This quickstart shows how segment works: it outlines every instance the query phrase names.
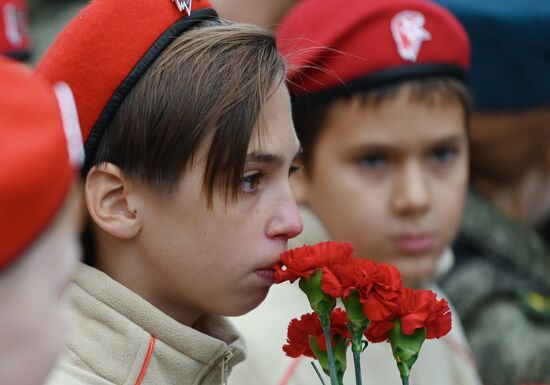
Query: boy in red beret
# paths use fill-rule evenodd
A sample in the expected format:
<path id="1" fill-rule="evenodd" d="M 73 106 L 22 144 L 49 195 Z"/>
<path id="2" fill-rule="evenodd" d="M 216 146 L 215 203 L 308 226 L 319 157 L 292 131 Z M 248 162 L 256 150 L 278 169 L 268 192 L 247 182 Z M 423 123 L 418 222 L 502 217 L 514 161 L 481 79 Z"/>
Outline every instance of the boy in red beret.
<path id="1" fill-rule="evenodd" d="M 293 115 L 298 135 L 302 143 L 304 172 L 299 175 L 294 187 L 297 198 L 303 206 L 304 232 L 293 244 L 312 244 L 329 239 L 353 244 L 357 256 L 393 264 L 399 269 L 407 286 L 434 289 L 434 278 L 453 263 L 450 247 L 459 226 L 467 184 L 468 166 L 467 126 L 469 111 L 469 98 L 464 81 L 469 65 L 469 43 L 466 33 L 456 19 L 441 7 L 424 0 L 351 0 L 339 5 L 327 0 L 304 0 L 284 18 L 277 32 L 279 47 L 288 58 L 291 70 L 290 85 L 294 103 Z M 297 362 L 283 356 L 280 348 L 285 342 L 284 324 L 308 310 L 306 299 L 296 286 L 282 285 L 273 290 L 267 302 L 257 310 L 237 321 L 237 325 L 250 332 L 246 336 L 252 359 L 234 372 L 238 384 L 311 384 L 319 382 L 308 362 Z M 453 318 L 453 331 L 443 339 L 426 342 L 412 371 L 411 384 L 478 384 L 479 380 L 457 316 Z M 401 380 L 388 343 L 369 345 L 362 358 L 364 384 L 399 385 Z M 277 331 L 267 336 L 252 325 L 259 324 Z M 355 383 L 351 368 L 346 374 L 345 383 Z"/>
<path id="2" fill-rule="evenodd" d="M 78 236 L 81 201 L 77 185 L 73 182 L 82 152 L 79 129 L 71 94 L 66 85 L 57 85 L 54 90 L 44 80 L 33 77 L 30 71 L 19 64 L 0 58 L 0 234 L 0 383 L 5 384 L 39 385 L 44 382 L 62 349 L 67 320 L 66 315 L 59 302 L 60 295 L 73 273 L 80 257 L 80 249 Z"/>
<path id="3" fill-rule="evenodd" d="M 67 291 L 64 299 L 75 322 L 67 343 L 67 352 L 51 380 L 51 384 L 139 384 L 143 385 L 224 384 L 233 365 L 243 360 L 243 342 L 238 332 L 221 316 L 245 314 L 264 299 L 274 279 L 273 265 L 287 246 L 287 241 L 301 232 L 302 224 L 288 178 L 295 170 L 293 163 L 300 147 L 292 123 L 289 95 L 285 83 L 286 69 L 272 33 L 261 28 L 221 21 L 205 0 L 188 1 L 180 0 L 94 0 L 67 26 L 36 69 L 52 81 L 65 80 L 74 90 L 85 142 L 85 200 L 91 219 L 87 230 L 86 259 Z"/>

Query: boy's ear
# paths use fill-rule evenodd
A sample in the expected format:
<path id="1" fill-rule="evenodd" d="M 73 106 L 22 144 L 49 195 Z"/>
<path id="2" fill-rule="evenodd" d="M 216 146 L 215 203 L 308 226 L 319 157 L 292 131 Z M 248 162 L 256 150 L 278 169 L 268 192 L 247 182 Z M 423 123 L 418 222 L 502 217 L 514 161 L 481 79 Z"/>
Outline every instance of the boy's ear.
<path id="1" fill-rule="evenodd" d="M 103 164 L 95 166 L 88 172 L 85 184 L 85 202 L 92 219 L 98 226 L 106 232 L 118 238 L 127 239 L 131 238 L 137 235 L 141 228 L 140 220 L 136 210 L 132 206 L 128 195 L 131 190 L 129 183 L 123 176 L 119 167 L 109 163 L 103 163 Z"/>
<path id="2" fill-rule="evenodd" d="M 298 205 L 308 205 L 309 184 L 309 180 L 305 170 L 303 164 L 301 164 L 302 169 L 291 177 L 291 183 L 294 197 Z"/>

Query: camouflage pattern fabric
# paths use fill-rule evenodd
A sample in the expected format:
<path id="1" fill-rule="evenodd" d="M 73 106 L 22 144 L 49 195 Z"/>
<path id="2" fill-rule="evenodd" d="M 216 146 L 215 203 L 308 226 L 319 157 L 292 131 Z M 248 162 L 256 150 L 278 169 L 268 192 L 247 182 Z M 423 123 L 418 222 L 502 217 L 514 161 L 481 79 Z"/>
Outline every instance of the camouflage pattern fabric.
<path id="1" fill-rule="evenodd" d="M 443 277 L 440 283 L 460 315 L 484 384 L 495 385 L 550 384 L 550 254 L 544 242 L 532 231 L 507 219 L 486 201 L 474 192 L 469 192 L 464 217 L 459 236 L 453 248 L 456 256 L 456 263 L 450 273 Z"/>

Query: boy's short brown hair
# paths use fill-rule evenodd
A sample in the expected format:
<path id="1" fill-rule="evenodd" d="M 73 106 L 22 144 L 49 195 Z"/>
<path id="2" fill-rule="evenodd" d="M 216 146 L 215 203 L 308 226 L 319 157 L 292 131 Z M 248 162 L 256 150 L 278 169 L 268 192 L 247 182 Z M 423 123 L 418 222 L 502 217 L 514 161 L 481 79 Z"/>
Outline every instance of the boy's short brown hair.
<path id="1" fill-rule="evenodd" d="M 276 85 L 284 80 L 286 68 L 284 60 L 277 51 L 274 35 L 267 30 L 249 25 L 232 23 L 215 19 L 207 21 L 177 37 L 142 77 L 119 107 L 100 142 L 93 165 L 109 162 L 120 167 L 124 175 L 159 192 L 169 192 L 175 187 L 200 146 L 209 140 L 210 145 L 204 180 L 204 189 L 210 201 L 215 188 L 220 187 L 227 193 L 231 192 L 235 195 L 240 185 L 247 149 L 253 130 L 259 119 L 260 110 Z"/>

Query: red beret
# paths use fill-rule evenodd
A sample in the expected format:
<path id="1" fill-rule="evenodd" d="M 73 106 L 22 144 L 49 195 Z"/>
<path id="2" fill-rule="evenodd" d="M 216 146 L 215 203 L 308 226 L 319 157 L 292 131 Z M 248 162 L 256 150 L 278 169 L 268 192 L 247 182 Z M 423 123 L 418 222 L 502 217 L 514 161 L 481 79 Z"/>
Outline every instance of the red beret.
<path id="1" fill-rule="evenodd" d="M 174 39 L 185 31 L 202 21 L 218 17 L 207 0 L 194 0 L 191 7 L 193 11 L 189 17 L 185 6 L 189 6 L 190 0 L 92 0 L 62 32 L 37 66 L 37 72 L 53 82 L 65 81 L 73 90 L 80 118 L 82 134 L 85 141 L 86 159 L 85 170 L 89 167 L 105 128 L 122 102 L 142 75 Z"/>
<path id="2" fill-rule="evenodd" d="M 0 250 L 0 270 L 16 258 L 31 244 L 53 219 L 62 205 L 74 176 L 79 159 L 83 159 L 82 145 L 76 110 L 72 96 L 66 85 L 59 84 L 54 90 L 45 80 L 34 77 L 28 69 L 7 59 L 0 59 L 0 231 L 1 235 Z"/>
<path id="3" fill-rule="evenodd" d="M 27 20 L 27 8 L 25 0 L 0 0 L 0 54 L 9 56 L 15 59 L 22 60 L 27 60 L 30 56 L 30 41 Z"/>
<path id="4" fill-rule="evenodd" d="M 289 61 L 290 73 L 290 88 L 294 95 L 313 94 L 324 97 L 367 89 L 381 83 L 421 76 L 448 75 L 463 79 L 469 67 L 470 53 L 468 37 L 460 23 L 444 8 L 426 0 L 349 0 L 337 5 L 333 0 L 302 0 L 283 20 L 277 31 L 278 47 Z"/>

